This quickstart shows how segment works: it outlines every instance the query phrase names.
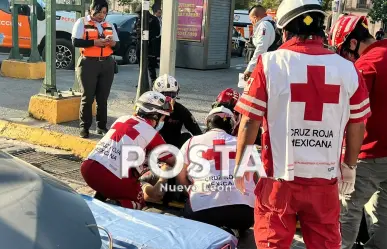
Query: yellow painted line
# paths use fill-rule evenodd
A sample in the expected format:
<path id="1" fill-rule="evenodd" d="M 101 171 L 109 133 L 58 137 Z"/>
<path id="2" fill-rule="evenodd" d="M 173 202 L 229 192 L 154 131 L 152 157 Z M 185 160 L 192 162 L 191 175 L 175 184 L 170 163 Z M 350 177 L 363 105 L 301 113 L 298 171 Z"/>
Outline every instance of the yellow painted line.
<path id="1" fill-rule="evenodd" d="M 89 153 L 93 150 L 97 143 L 96 141 L 85 139 L 71 135 L 55 132 L 46 129 L 35 127 L 25 125 L 7 121 L 0 120 L 0 137 L 3 137 L 17 140 L 22 141 L 36 145 L 48 147 L 70 151 L 74 154 L 84 159 L 88 156 Z"/>

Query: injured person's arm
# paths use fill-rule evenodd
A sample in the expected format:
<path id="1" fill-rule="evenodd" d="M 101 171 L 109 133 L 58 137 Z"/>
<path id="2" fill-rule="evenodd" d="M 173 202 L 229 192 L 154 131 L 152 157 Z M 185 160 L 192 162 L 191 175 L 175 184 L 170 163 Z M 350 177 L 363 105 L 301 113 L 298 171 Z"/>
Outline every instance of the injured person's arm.
<path id="1" fill-rule="evenodd" d="M 144 195 L 144 200 L 148 202 L 158 202 L 162 200 L 164 196 L 164 195 L 167 191 L 167 185 L 168 179 L 161 178 L 157 176 L 150 171 L 147 172 L 147 173 L 143 175 L 140 179 L 142 188 Z M 161 166 L 161 169 L 165 171 L 169 169 L 168 165 L 165 164 Z"/>

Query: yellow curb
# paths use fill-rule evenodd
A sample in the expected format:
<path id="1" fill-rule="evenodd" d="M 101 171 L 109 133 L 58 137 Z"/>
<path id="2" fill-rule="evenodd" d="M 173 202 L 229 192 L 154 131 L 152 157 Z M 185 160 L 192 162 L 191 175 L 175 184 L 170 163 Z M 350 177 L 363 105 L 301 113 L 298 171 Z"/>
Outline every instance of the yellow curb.
<path id="1" fill-rule="evenodd" d="M 24 79 L 44 79 L 45 75 L 45 62 L 30 63 L 25 61 L 11 60 L 4 60 L 1 65 L 1 71 L 3 75 L 3 76 L 8 77 Z"/>
<path id="2" fill-rule="evenodd" d="M 41 146 L 48 147 L 70 151 L 77 156 L 82 157 L 80 158 L 85 159 L 92 150 L 93 150 L 97 143 L 97 141 L 89 140 L 80 138 L 75 136 L 51 131 L 46 129 L 28 126 L 21 124 L 5 121 L 0 120 L 0 136 L 6 138 L 13 139 Z"/>

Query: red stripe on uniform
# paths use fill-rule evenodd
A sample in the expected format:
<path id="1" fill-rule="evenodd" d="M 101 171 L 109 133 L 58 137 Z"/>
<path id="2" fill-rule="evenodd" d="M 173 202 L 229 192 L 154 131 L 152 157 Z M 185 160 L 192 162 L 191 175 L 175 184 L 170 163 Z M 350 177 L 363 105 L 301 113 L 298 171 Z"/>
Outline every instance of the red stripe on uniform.
<path id="1" fill-rule="evenodd" d="M 351 114 L 361 113 L 362 112 L 368 108 L 370 107 L 370 103 L 369 103 L 365 105 L 359 109 L 351 110 L 350 111 Z"/>
<path id="2" fill-rule="evenodd" d="M 258 111 L 266 112 L 266 108 L 256 104 L 244 98 L 240 98 L 239 101 L 240 102 Z"/>
<path id="3" fill-rule="evenodd" d="M 252 119 L 261 121 L 264 118 L 261 116 L 259 116 L 253 113 L 248 112 L 248 111 L 237 106 L 234 109 L 234 110 L 242 115 L 246 116 Z"/>

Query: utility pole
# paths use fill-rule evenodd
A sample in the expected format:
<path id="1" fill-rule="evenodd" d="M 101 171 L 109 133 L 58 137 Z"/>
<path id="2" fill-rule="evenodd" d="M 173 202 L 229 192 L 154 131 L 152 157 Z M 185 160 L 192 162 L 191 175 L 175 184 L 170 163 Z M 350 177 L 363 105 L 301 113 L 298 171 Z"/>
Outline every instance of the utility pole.
<path id="1" fill-rule="evenodd" d="M 178 16 L 178 1 L 163 1 L 163 21 L 161 37 L 161 44 L 160 67 L 160 71 L 159 75 L 168 74 L 175 77 L 176 48 L 176 44 Z"/>
<path id="2" fill-rule="evenodd" d="M 342 5 L 344 1 L 340 0 L 334 0 L 332 3 L 332 16 L 331 27 L 333 27 L 339 18 L 339 17 L 342 13 L 343 7 Z"/>
<path id="3" fill-rule="evenodd" d="M 47 1 L 46 4 L 46 40 L 45 47 L 46 69 L 46 75 L 41 88 L 40 93 L 44 95 L 54 96 L 57 97 L 58 93 L 56 85 L 56 1 Z"/>
<path id="4" fill-rule="evenodd" d="M 22 60 L 23 58 L 20 53 L 19 46 L 19 41 L 18 26 L 19 28 L 18 21 L 18 10 L 20 6 L 18 3 L 20 2 L 15 0 L 14 0 L 10 3 L 12 3 L 12 11 L 11 9 L 12 15 L 12 48 L 9 55 L 9 60 Z"/>
<path id="5" fill-rule="evenodd" d="M 30 18 L 31 22 L 31 51 L 30 56 L 28 60 L 28 62 L 33 62 L 31 63 L 38 62 L 42 62 L 41 57 L 38 50 L 37 37 L 37 0 L 32 0 L 32 9 Z"/>
<path id="6" fill-rule="evenodd" d="M 141 46 L 140 67 L 140 71 L 138 85 L 137 90 L 136 101 L 143 93 L 148 92 L 150 88 L 149 84 L 148 67 L 148 61 L 149 29 L 149 14 L 150 4 L 149 0 L 143 0 L 142 2 L 142 6 L 141 29 Z"/>

